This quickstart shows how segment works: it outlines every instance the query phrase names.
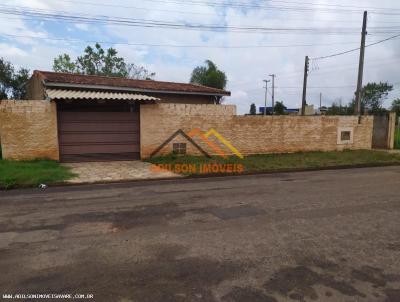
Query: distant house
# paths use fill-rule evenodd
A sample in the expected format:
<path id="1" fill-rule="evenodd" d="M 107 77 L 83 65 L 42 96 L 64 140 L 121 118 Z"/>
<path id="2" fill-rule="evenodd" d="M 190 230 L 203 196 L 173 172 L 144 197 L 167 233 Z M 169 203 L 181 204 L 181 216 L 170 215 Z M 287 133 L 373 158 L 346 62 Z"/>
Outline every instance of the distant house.
<path id="1" fill-rule="evenodd" d="M 285 111 L 286 114 L 291 115 L 298 115 L 300 110 L 301 109 L 293 109 L 287 108 Z"/>
<path id="2" fill-rule="evenodd" d="M 293 109 L 287 108 L 283 111 L 288 115 L 299 115 L 301 114 L 301 110 L 299 109 Z M 259 114 L 263 116 L 266 109 L 266 115 L 272 115 L 272 107 L 259 107 Z M 315 115 L 316 113 L 314 109 L 314 105 L 306 105 L 305 110 L 305 115 Z"/>
<path id="3" fill-rule="evenodd" d="M 328 111 L 328 108 L 325 106 L 323 106 L 319 108 L 318 113 L 318 114 L 322 115 L 326 115 Z"/>
<path id="4" fill-rule="evenodd" d="M 272 115 L 272 107 L 259 107 L 259 113 L 262 115 L 267 114 L 265 115 Z M 266 113 L 265 112 L 266 109 Z"/>
<path id="5" fill-rule="evenodd" d="M 305 108 L 305 113 L 304 115 L 308 116 L 312 115 L 315 115 L 316 113 L 315 108 L 314 110 L 314 105 L 306 105 Z M 299 114 L 301 114 L 300 112 Z"/>

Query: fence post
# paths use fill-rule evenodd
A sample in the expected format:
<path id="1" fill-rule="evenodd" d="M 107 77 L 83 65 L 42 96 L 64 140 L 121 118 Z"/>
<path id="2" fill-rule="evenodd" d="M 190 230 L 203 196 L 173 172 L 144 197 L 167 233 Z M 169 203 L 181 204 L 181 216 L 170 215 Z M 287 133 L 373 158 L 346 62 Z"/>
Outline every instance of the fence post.
<path id="1" fill-rule="evenodd" d="M 388 133 L 387 148 L 391 150 L 394 149 L 395 138 L 396 122 L 396 113 L 394 112 L 390 112 L 389 114 L 388 129 Z"/>

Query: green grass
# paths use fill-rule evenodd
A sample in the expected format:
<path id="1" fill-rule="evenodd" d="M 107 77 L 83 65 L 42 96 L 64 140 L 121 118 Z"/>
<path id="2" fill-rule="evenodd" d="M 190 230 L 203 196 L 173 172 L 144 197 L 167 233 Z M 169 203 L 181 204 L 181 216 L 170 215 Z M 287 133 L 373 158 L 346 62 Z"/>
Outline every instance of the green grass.
<path id="1" fill-rule="evenodd" d="M 196 165 L 196 171 L 193 173 L 181 173 L 186 175 L 195 174 L 201 174 L 199 168 L 205 164 L 242 164 L 245 173 L 258 172 L 264 172 L 294 169 L 298 169 L 319 168 L 354 165 L 381 164 L 400 164 L 400 155 L 396 154 L 390 154 L 383 151 L 359 150 L 355 151 L 331 152 L 311 152 L 283 154 L 275 154 L 255 155 L 247 156 L 243 159 L 232 156 L 226 159 L 215 157 L 209 158 L 198 156 L 182 156 L 170 155 L 148 159 L 147 161 L 154 164 L 171 164 L 173 169 L 178 164 Z"/>
<path id="2" fill-rule="evenodd" d="M 62 166 L 56 161 L 45 160 L 23 161 L 0 160 L 0 189 L 7 189 L 15 187 L 23 187 L 36 186 L 42 183 L 47 184 L 64 181 L 73 177 L 74 175 L 69 168 Z"/>
<path id="3" fill-rule="evenodd" d="M 394 148 L 396 149 L 400 149 L 400 131 L 398 127 L 396 127 L 395 138 L 395 144 Z"/>

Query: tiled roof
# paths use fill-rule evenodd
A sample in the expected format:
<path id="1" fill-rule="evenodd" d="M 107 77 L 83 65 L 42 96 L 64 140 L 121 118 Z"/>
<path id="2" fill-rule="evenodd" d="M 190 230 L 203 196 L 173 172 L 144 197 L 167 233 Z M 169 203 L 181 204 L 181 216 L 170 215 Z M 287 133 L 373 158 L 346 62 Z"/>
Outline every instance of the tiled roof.
<path id="1" fill-rule="evenodd" d="M 73 90 L 55 89 L 46 89 L 46 94 L 49 98 L 53 100 L 60 99 L 71 99 L 69 100 L 77 99 L 98 100 L 96 99 L 111 100 L 123 100 L 144 101 L 156 101 L 160 99 L 140 94 L 121 92 L 92 91 Z"/>
<path id="2" fill-rule="evenodd" d="M 157 81 L 151 80 L 138 80 L 113 77 L 98 76 L 74 74 L 70 73 L 63 73 L 44 71 L 39 71 L 35 70 L 33 74 L 38 74 L 45 83 L 46 84 L 67 84 L 70 86 L 76 85 L 77 88 L 81 86 L 100 86 L 114 88 L 132 90 L 142 91 L 166 92 L 190 93 L 212 95 L 230 96 L 230 92 L 228 91 L 193 84 Z"/>

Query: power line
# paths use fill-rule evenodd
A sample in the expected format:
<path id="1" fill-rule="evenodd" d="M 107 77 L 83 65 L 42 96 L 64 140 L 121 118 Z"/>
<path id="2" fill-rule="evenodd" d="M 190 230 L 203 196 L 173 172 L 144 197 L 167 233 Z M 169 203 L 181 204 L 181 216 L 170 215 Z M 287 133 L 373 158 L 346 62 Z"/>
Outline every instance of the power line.
<path id="1" fill-rule="evenodd" d="M 328 46 L 336 45 L 351 44 L 356 44 L 356 42 L 344 42 L 332 43 L 310 44 L 297 44 L 275 45 L 233 45 L 229 46 L 219 45 L 188 45 L 166 44 L 159 44 L 137 43 L 122 42 L 110 41 L 88 40 L 63 38 L 47 37 L 34 36 L 24 35 L 2 34 L 0 35 L 5 37 L 22 38 L 48 40 L 59 41 L 74 42 L 97 43 L 101 44 L 120 45 L 138 46 L 149 47 L 156 47 L 191 48 L 207 48 L 238 49 L 261 48 L 280 48 L 303 47 Z"/>
<path id="2" fill-rule="evenodd" d="M 319 3 L 309 2 L 289 1 L 273 0 L 267 0 L 263 1 L 268 8 L 271 3 L 298 4 L 302 6 L 306 5 L 306 6 L 329 7 L 350 8 L 354 9 L 363 10 L 367 9 L 372 10 L 376 9 L 377 10 L 389 10 L 387 11 L 399 10 L 400 12 L 400 8 L 380 7 L 375 7 L 367 6 L 369 7 L 349 5 Z M 232 1 L 228 2 L 206 1 L 181 1 L 183 2 L 175 1 L 162 1 L 144 0 L 154 2 L 175 3 L 179 3 L 184 4 L 184 2 L 188 2 L 192 4 L 201 5 L 210 5 L 227 6 L 232 5 L 244 7 L 262 7 L 261 5 L 251 4 L 243 2 L 238 2 Z M 80 2 L 71 0 L 64 0 L 62 1 L 67 2 L 84 3 Z M 121 6 L 119 5 L 111 5 L 114 6 Z M 105 5 L 110 5 L 109 3 Z M 128 6 L 123 6 L 126 7 Z"/>
<path id="3" fill-rule="evenodd" d="M 337 53 L 325 56 L 318 57 L 314 58 L 311 58 L 311 60 L 318 60 L 330 58 L 346 54 L 360 50 L 360 47 Z M 392 36 L 382 40 L 366 45 L 365 47 L 368 47 L 376 45 L 393 39 L 400 37 L 400 33 L 396 35 Z"/>
<path id="4" fill-rule="evenodd" d="M 78 3 L 76 4 L 95 6 L 112 7 L 125 9 L 125 8 L 138 10 L 157 11 L 172 13 L 188 14 L 201 15 L 216 15 L 214 14 L 207 13 L 196 11 L 184 11 L 180 10 L 162 9 L 156 7 L 148 8 L 139 7 L 135 6 L 124 5 L 110 4 L 112 3 L 95 2 L 79 1 L 71 0 L 62 0 L 62 2 L 73 3 Z"/>
<path id="5" fill-rule="evenodd" d="M 66 14 L 62 14 L 65 12 L 58 12 L 35 9 L 27 9 L 23 10 L 19 9 L 4 7 L 0 8 L 0 14 L 15 15 L 25 17 L 33 17 L 44 20 L 69 22 L 78 23 L 92 23 L 101 24 L 131 26 L 149 28 L 159 28 L 178 29 L 207 31 L 224 32 L 251 33 L 277 33 L 281 34 L 285 33 L 296 34 L 338 34 L 342 35 L 359 33 L 357 28 L 339 27 L 335 28 L 329 27 L 273 27 L 251 26 L 224 25 L 216 24 L 207 24 L 181 23 L 159 20 L 139 19 L 118 17 L 96 16 L 85 14 L 76 15 Z M 400 27 L 376 27 L 376 33 L 386 33 L 394 30 L 399 31 Z"/>
<path id="6" fill-rule="evenodd" d="M 106 24 L 130 26 L 149 27 L 157 27 L 179 29 L 218 31 L 245 32 L 245 33 L 256 32 L 280 33 L 279 34 L 290 32 L 298 34 L 304 32 L 314 34 L 352 34 L 358 32 L 358 29 L 345 27 L 334 28 L 330 27 L 321 28 L 317 27 L 311 27 L 300 28 L 302 27 L 287 28 L 277 27 L 277 28 L 254 26 L 238 26 L 214 24 L 194 24 L 186 22 L 180 23 L 166 21 L 128 18 L 118 17 L 98 16 L 94 16 L 86 14 L 72 15 L 64 11 L 56 11 L 36 9 L 31 9 L 27 7 L 11 7 L 0 4 L 0 14 L 16 15 L 24 18 L 29 17 L 33 17 L 44 20 L 51 21 L 57 21 L 70 22 Z M 386 33 L 400 30 L 400 27 L 375 27 L 375 34 Z"/>
<path id="7" fill-rule="evenodd" d="M 107 3 L 98 3 L 85 1 L 67 0 L 61 0 L 64 2 L 71 3 L 75 3 L 85 5 L 99 6 L 121 8 L 136 9 L 141 10 L 160 11 L 176 13 L 190 14 L 203 15 L 215 15 L 209 13 L 188 11 L 174 10 L 169 9 L 151 8 L 146 8 L 134 6 L 130 6 L 117 4 Z M 278 3 L 301 4 L 302 6 L 306 5 L 322 7 L 329 7 L 352 8 L 365 9 L 372 10 L 370 9 L 385 10 L 390 10 L 391 12 L 394 10 L 400 10 L 400 8 L 391 8 L 385 7 L 387 8 L 377 7 L 366 7 L 345 5 L 335 4 L 326 4 L 306 2 L 290 1 L 278 1 L 270 0 L 264 2 L 271 3 Z M 246 5 L 244 2 L 240 5 Z M 346 21 L 350 21 L 348 20 L 344 20 L 340 22 Z M 156 2 L 162 2 L 161 0 Z M 221 5 L 224 3 L 218 3 Z"/>
<path id="8" fill-rule="evenodd" d="M 337 67 L 337 65 L 333 66 L 328 66 L 328 68 L 324 67 L 324 71 L 316 70 L 314 72 L 314 76 L 316 72 L 319 78 L 320 76 L 328 73 L 330 74 L 332 71 L 336 71 L 349 70 L 354 69 L 355 72 L 359 64 L 350 64 L 346 67 Z M 369 69 L 374 68 L 378 68 L 382 66 L 382 65 L 386 65 L 388 64 L 393 65 L 393 62 L 397 62 L 400 60 L 398 59 L 393 60 L 391 59 L 389 60 L 385 59 L 381 59 L 379 60 L 370 60 L 366 63 L 368 63 L 368 67 Z M 377 64 L 371 65 L 370 63 L 379 63 Z"/>
<path id="9" fill-rule="evenodd" d="M 319 78 L 325 75 L 330 75 L 334 71 L 340 71 L 353 69 L 356 71 L 358 64 L 352 64 L 351 67 L 342 67 L 336 68 L 338 67 L 334 65 L 332 69 L 330 65 L 328 68 L 324 68 L 322 72 L 318 70 L 313 72 L 317 72 L 318 74 L 317 73 L 318 78 Z M 385 59 L 381 59 L 379 60 L 372 60 L 368 61 L 368 69 L 371 69 L 380 68 L 384 65 L 394 65 L 393 63 L 397 63 L 400 59 L 390 60 Z M 302 76 L 304 71 L 299 71 L 297 72 L 293 72 L 286 74 L 279 74 L 279 78 L 289 78 L 297 76 Z M 240 82 L 235 82 L 234 88 L 235 87 L 242 87 L 247 85 L 245 84 L 253 84 L 255 80 L 250 80 L 252 81 Z M 295 87 L 297 88 L 301 88 L 303 87 L 297 86 Z M 313 74 L 311 72 L 310 76 L 311 78 Z M 369 63 L 377 63 L 373 65 Z M 286 87 L 284 86 L 278 86 L 281 87 Z"/>
<path id="10" fill-rule="evenodd" d="M 113 4 L 109 3 L 89 2 L 85 1 L 67 0 L 61 0 L 64 2 L 71 3 L 75 3 L 83 5 L 87 5 L 99 7 L 99 6 L 108 7 L 123 8 L 139 10 L 154 11 L 158 11 L 163 12 L 184 14 L 203 15 L 207 15 L 214 16 L 219 14 L 217 10 L 213 13 L 208 13 L 197 11 L 187 11 L 167 9 L 163 9 L 156 7 L 149 8 L 133 6 L 121 5 Z M 359 23 L 355 20 L 326 20 L 326 18 L 322 19 L 316 19 L 314 16 L 313 21 L 333 22 L 348 23 Z M 399 24 L 399 22 L 387 21 L 376 21 L 373 23 L 392 24 Z M 285 17 L 284 19 L 305 21 L 309 22 L 309 19 L 289 18 Z M 327 6 L 333 6 L 329 4 L 314 4 L 320 6 L 322 5 Z M 340 5 L 340 7 L 349 7 L 347 6 Z M 279 2 L 288 2 L 286 1 L 276 1 Z M 299 3 L 298 1 L 293 3 Z M 305 3 L 300 3 L 303 4 Z M 390 8 L 385 8 L 388 9 Z"/>
<path id="11" fill-rule="evenodd" d="M 60 12 L 44 12 L 36 10 L 26 10 L 6 9 L 2 8 L 0 11 L 1 14 L 7 14 L 25 17 L 34 17 L 49 20 L 66 21 L 84 23 L 93 23 L 112 24 L 129 26 L 150 27 L 178 29 L 192 29 L 214 31 L 226 31 L 249 32 L 285 32 L 308 32 L 315 33 L 319 32 L 324 33 L 338 32 L 343 33 L 351 33 L 356 29 L 352 28 L 337 28 L 332 30 L 332 28 L 300 28 L 278 27 L 243 26 L 224 25 L 214 24 L 201 24 L 179 23 L 166 21 L 142 19 L 122 18 L 114 18 L 102 16 L 78 15 L 74 15 L 60 14 Z"/>
<path id="12" fill-rule="evenodd" d="M 252 4 L 240 2 L 226 2 L 204 1 L 185 0 L 184 2 L 173 0 L 143 0 L 146 1 L 162 3 L 172 3 L 184 5 L 189 5 L 206 6 L 226 8 L 254 9 L 263 10 L 279 10 L 284 11 L 307 12 L 314 12 L 316 11 L 324 13 L 358 13 L 363 10 L 366 8 L 357 7 L 357 9 L 335 8 L 321 8 L 315 9 L 311 7 L 305 7 L 304 4 L 306 3 L 296 2 L 302 6 L 280 6 Z M 400 13 L 393 13 L 392 11 L 398 9 L 384 8 L 376 8 L 375 12 L 372 8 L 370 11 L 377 14 L 390 15 L 400 15 Z M 390 10 L 387 12 L 381 10 L 383 10 Z"/>
<path id="13" fill-rule="evenodd" d="M 266 0 L 266 2 L 271 2 L 297 4 L 307 5 L 316 6 L 338 7 L 349 8 L 355 8 L 364 10 L 367 9 L 387 10 L 400 10 L 400 8 L 379 7 L 369 7 L 349 5 L 335 4 L 318 3 L 312 2 L 287 1 L 275 0 Z"/>
<path id="14" fill-rule="evenodd" d="M 349 85 L 345 86 L 312 86 L 311 88 L 319 89 L 326 88 L 343 88 L 356 87 L 353 85 Z M 275 88 L 282 89 L 302 89 L 302 86 L 278 86 Z M 232 86 L 235 87 L 243 87 L 243 84 L 254 84 L 254 81 L 248 81 L 246 82 L 236 83 Z M 392 62 L 396 62 L 399 60 L 389 60 L 391 61 L 383 60 L 375 60 L 374 63 L 382 62 L 386 62 L 385 65 L 388 64 L 394 65 L 393 64 Z M 347 70 L 351 68 L 339 68 L 335 69 L 331 69 L 324 72 L 331 74 L 332 70 L 333 71 Z M 379 65 L 368 65 L 369 70 L 370 69 L 383 67 L 381 66 L 385 64 L 379 63 Z M 400 82 L 394 82 L 396 83 L 392 83 L 392 85 L 400 85 Z M 285 75 L 279 75 L 280 78 L 285 78 Z M 247 91 L 248 89 L 244 88 L 240 88 Z M 318 78 L 321 77 L 320 73 L 319 75 L 318 73 Z M 357 66 L 359 65 L 355 65 L 353 66 Z M 298 74 L 300 75 L 300 71 Z"/>
<path id="15" fill-rule="evenodd" d="M 306 87 L 311 89 L 315 89 L 318 91 L 312 91 L 308 92 L 308 94 L 312 94 L 319 95 L 320 93 L 321 92 L 317 90 L 324 89 L 338 89 L 351 88 L 353 89 L 357 86 L 353 85 L 354 86 L 349 85 L 345 85 L 341 86 L 318 86 Z M 301 91 L 303 87 L 297 86 L 298 87 L 290 86 L 279 86 L 275 88 L 281 91 L 285 91 L 287 89 L 294 88 L 299 89 L 298 92 L 291 91 L 287 92 L 288 91 L 280 93 L 282 94 L 289 95 L 294 95 L 301 96 L 302 91 Z M 244 91 L 248 92 L 252 92 L 259 91 L 261 94 L 262 90 L 259 88 L 254 88 L 256 89 L 243 89 Z M 394 86 L 393 89 L 396 90 L 396 89 L 400 89 L 400 82 L 396 82 L 394 83 L 389 83 L 389 84 Z M 399 86 L 398 88 L 395 86 Z"/>
<path id="16" fill-rule="evenodd" d="M 308 86 L 307 89 L 311 88 L 312 89 L 329 89 L 346 88 L 353 88 L 356 86 L 352 85 L 345 85 L 341 86 Z M 302 87 L 298 86 L 276 86 L 276 88 L 293 89 L 302 89 Z"/>

